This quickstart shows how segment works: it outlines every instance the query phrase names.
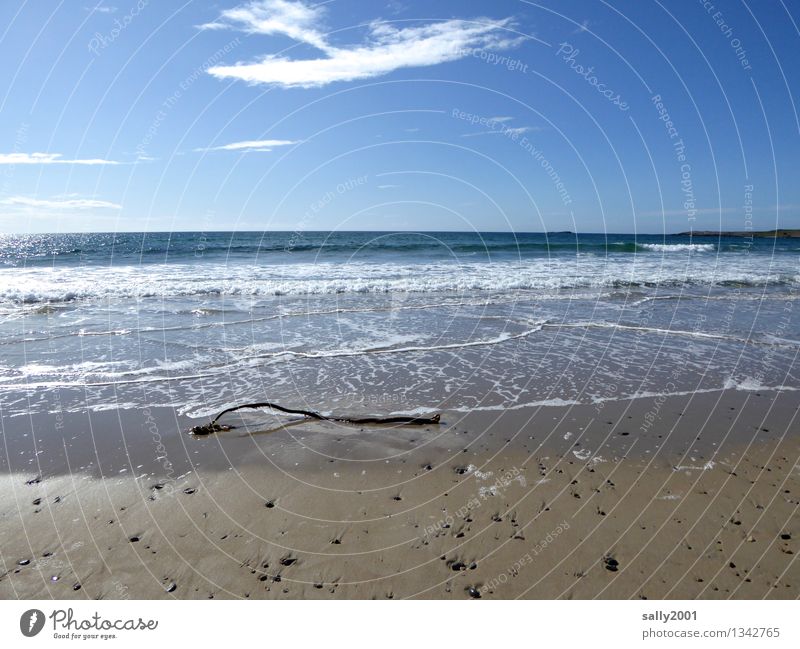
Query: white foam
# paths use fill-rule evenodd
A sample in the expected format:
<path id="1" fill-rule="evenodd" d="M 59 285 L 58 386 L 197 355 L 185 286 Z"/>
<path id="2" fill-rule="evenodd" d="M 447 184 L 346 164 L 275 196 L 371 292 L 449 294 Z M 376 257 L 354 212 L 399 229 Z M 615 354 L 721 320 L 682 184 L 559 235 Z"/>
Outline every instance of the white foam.
<path id="1" fill-rule="evenodd" d="M 606 258 L 602 264 L 573 258 L 542 258 L 486 263 L 465 263 L 435 262 L 418 264 L 353 262 L 343 263 L 301 263 L 276 266 L 256 266 L 252 264 L 205 263 L 202 268 L 189 264 L 64 268 L 45 267 L 0 269 L 0 303 L 29 304 L 67 302 L 77 300 L 131 299 L 212 296 L 255 298 L 270 296 L 385 293 L 464 293 L 478 291 L 504 292 L 537 290 L 551 296 L 559 290 L 576 288 L 597 289 L 659 284 L 677 286 L 728 283 L 757 286 L 773 283 L 798 283 L 797 272 L 792 266 L 763 265 L 733 255 L 712 266 L 701 262 L 687 264 L 686 259 L 677 256 L 672 260 L 644 255 L 632 255 L 624 258 Z M 675 244 L 663 246 L 668 251 L 692 250 L 705 251 L 712 244 Z M 663 244 L 640 244 L 644 246 L 659 246 Z"/>
<path id="2" fill-rule="evenodd" d="M 657 244 L 641 243 L 636 246 L 645 250 L 660 252 L 685 252 L 689 251 L 698 252 L 712 252 L 716 250 L 715 246 L 712 244 Z"/>
<path id="3" fill-rule="evenodd" d="M 715 467 L 715 463 L 712 461 L 710 461 L 701 466 L 693 465 L 681 465 L 673 468 L 677 471 L 706 471 L 711 470 Z"/>

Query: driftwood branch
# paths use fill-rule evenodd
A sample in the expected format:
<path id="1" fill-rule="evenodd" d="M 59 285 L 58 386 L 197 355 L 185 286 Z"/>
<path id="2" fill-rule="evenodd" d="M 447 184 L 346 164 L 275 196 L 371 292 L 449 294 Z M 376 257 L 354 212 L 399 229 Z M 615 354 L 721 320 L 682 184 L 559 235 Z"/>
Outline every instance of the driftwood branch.
<path id="1" fill-rule="evenodd" d="M 235 406 L 224 410 L 217 415 L 209 424 L 196 426 L 190 429 L 190 433 L 194 435 L 208 435 L 213 433 L 232 429 L 232 426 L 223 425 L 218 423 L 221 417 L 228 413 L 243 409 L 271 408 L 285 413 L 302 415 L 310 419 L 341 422 L 353 424 L 395 424 L 418 425 L 432 425 L 440 423 L 440 415 L 436 414 L 430 417 L 399 416 L 385 417 L 362 417 L 364 418 L 326 416 L 316 412 L 298 409 L 287 408 L 271 402 L 258 402 Z"/>

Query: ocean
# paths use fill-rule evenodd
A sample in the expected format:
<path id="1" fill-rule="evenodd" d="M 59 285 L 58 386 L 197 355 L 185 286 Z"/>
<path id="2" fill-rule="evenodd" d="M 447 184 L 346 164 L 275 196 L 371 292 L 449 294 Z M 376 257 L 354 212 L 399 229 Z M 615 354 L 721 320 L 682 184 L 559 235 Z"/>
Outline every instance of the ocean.
<path id="1" fill-rule="evenodd" d="M 168 407 L 180 414 L 200 418 L 240 402 L 263 400 L 318 410 L 365 414 L 456 412 L 591 403 L 600 411 L 607 401 L 715 390 L 779 391 L 800 389 L 796 365 L 800 334 L 797 300 L 800 283 L 800 242 L 791 240 L 603 234 L 407 233 L 375 232 L 100 233 L 0 236 L 0 410 L 4 421 L 24 416 Z"/>

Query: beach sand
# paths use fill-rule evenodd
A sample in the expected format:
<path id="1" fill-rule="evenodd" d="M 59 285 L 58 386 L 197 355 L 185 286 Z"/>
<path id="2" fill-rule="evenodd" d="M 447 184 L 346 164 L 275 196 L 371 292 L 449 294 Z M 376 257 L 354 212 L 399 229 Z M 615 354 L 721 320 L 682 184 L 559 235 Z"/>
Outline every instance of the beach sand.
<path id="1" fill-rule="evenodd" d="M 56 421 L 14 419 L 5 430 L 6 457 L 0 480 L 0 598 L 457 598 L 797 598 L 800 594 L 800 518 L 800 442 L 796 424 L 800 393 L 729 390 L 701 394 L 611 401 L 599 406 L 558 406 L 465 414 L 445 411 L 441 427 L 358 427 L 304 421 L 281 427 L 285 420 L 263 412 L 230 417 L 237 429 L 202 439 L 185 434 L 194 423 L 169 409 L 103 412 Z"/>

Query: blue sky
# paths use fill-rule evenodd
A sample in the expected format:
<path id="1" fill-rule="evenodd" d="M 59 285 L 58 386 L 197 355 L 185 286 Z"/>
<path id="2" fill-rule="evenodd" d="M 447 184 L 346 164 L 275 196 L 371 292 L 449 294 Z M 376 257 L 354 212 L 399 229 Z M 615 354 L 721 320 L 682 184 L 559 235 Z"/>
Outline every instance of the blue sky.
<path id="1" fill-rule="evenodd" d="M 378 1 L 336 0 L 317 4 L 290 0 L 157 2 L 153 0 L 7 0 L 0 9 L 0 232 L 187 230 L 416 230 L 674 232 L 695 229 L 800 228 L 800 125 L 798 115 L 800 8 L 797 2 L 707 1 L 664 2 Z"/>

